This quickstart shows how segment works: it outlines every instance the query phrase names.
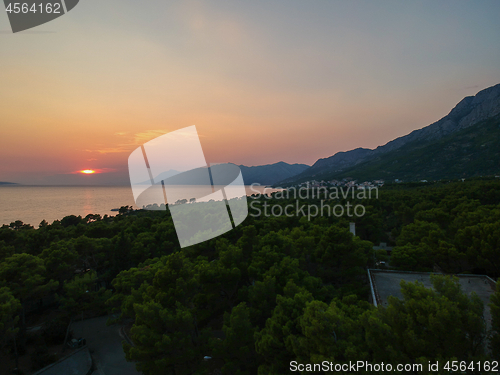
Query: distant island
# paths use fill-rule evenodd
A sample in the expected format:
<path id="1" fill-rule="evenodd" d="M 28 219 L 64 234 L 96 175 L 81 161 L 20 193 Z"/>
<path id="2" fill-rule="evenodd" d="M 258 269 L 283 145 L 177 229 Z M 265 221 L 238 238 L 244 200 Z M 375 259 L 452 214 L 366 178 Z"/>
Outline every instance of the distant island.
<path id="1" fill-rule="evenodd" d="M 0 181 L 0 185 L 19 185 L 16 183 L 8 182 L 4 182 Z"/>

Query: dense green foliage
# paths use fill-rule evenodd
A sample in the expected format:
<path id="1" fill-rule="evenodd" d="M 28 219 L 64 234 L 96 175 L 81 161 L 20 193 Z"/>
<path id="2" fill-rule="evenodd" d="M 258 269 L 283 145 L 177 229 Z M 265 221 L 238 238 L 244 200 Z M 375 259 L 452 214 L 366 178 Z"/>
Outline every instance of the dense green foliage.
<path id="1" fill-rule="evenodd" d="M 495 294 L 491 298 L 491 304 L 490 304 L 492 319 L 492 327 L 491 348 L 493 354 L 494 352 L 495 359 L 500 360 L 500 282 L 497 282 L 496 290 Z"/>
<path id="2" fill-rule="evenodd" d="M 462 292 L 457 278 L 452 279 L 448 277 L 431 275 L 434 289 L 425 288 L 420 282 L 412 283 L 402 282 L 403 301 L 390 296 L 388 307 L 384 309 L 380 309 L 374 314 L 366 314 L 364 320 L 366 331 L 367 343 L 373 351 L 373 357 L 376 362 L 411 363 L 415 361 L 425 364 L 430 360 L 448 360 L 455 357 L 461 360 L 467 360 L 480 358 L 486 327 L 483 318 L 483 305 L 476 293 L 469 297 Z"/>
<path id="3" fill-rule="evenodd" d="M 17 313 L 21 308 L 21 303 L 14 297 L 9 288 L 3 286 L 0 290 L 0 337 L 2 337 L 0 344 L 2 347 L 8 339 L 8 337 L 16 332 L 16 324 L 19 319 Z"/>
<path id="4" fill-rule="evenodd" d="M 381 190 L 378 199 L 350 201 L 366 205 L 364 217 L 304 216 L 293 210 L 290 216 L 248 217 L 242 225 L 218 238 L 180 250 L 169 212 L 121 210 L 115 218 L 90 215 L 85 218 L 70 216 L 50 224 L 42 222 L 37 230 L 18 221 L 0 229 L 0 330 L 13 336 L 16 326 L 23 327 L 22 312 L 36 314 L 36 301 L 45 296 L 55 295 L 58 308 L 71 316 L 83 311 L 88 315 L 113 311 L 121 313 L 119 319 L 133 322 L 131 337 L 135 346 L 124 344 L 125 355 L 145 374 L 209 374 L 218 369 L 224 374 L 288 374 L 291 360 L 303 363 L 365 361 L 393 363 L 421 363 L 439 359 L 478 360 L 499 352 L 500 320 L 500 288 L 492 299 L 492 332 L 487 332 L 482 316 L 484 307 L 478 297 L 465 295 L 454 278 L 433 277 L 434 290 L 410 282 L 402 285 L 403 299 L 390 298 L 386 307 L 376 308 L 369 303 L 369 285 L 366 269 L 387 258 L 385 253 L 372 250 L 381 240 L 394 246 L 389 264 L 402 270 L 443 271 L 447 273 L 467 272 L 485 274 L 496 278 L 500 276 L 500 181 L 493 180 L 388 186 Z M 259 201 L 284 207 L 296 201 L 275 195 L 273 199 Z M 319 198 L 299 199 L 300 204 L 320 204 Z M 348 232 L 349 221 L 356 221 L 357 237 Z M 345 200 L 330 200 L 327 204 L 346 204 Z"/>

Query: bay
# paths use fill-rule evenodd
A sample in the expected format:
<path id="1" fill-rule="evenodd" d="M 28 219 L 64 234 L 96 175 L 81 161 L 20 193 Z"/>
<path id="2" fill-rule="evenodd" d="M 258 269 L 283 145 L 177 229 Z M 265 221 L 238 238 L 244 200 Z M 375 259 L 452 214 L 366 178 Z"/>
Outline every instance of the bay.
<path id="1" fill-rule="evenodd" d="M 32 225 L 36 227 L 44 220 L 51 224 L 54 220 L 60 220 L 66 216 L 72 215 L 84 217 L 89 214 L 96 214 L 113 216 L 118 213 L 110 210 L 129 205 L 138 208 L 135 204 L 131 188 L 127 186 L 0 186 L 0 225 L 9 224 L 20 219 L 23 223 Z M 247 195 L 256 194 L 257 191 L 261 193 L 269 193 L 276 190 L 260 186 L 245 186 Z"/>

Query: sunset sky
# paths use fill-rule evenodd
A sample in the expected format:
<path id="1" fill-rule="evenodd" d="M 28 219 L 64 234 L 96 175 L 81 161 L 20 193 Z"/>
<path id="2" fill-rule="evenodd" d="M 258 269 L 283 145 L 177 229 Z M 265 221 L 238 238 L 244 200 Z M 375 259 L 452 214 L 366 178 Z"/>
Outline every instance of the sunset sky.
<path id="1" fill-rule="evenodd" d="M 0 180 L 29 184 L 127 183 L 127 157 L 138 146 L 161 134 L 195 124 L 208 162 L 231 162 L 250 166 L 279 162 L 312 164 L 319 158 L 358 147 L 373 148 L 434 122 L 445 115 L 464 97 L 500 82 L 500 4 L 499 0 L 395 1 L 274 0 L 262 1 L 193 1 L 81 0 L 79 5 L 65 16 L 31 30 L 12 34 L 6 13 L 0 13 Z M 83 170 L 95 170 L 100 173 L 77 173 Z"/>

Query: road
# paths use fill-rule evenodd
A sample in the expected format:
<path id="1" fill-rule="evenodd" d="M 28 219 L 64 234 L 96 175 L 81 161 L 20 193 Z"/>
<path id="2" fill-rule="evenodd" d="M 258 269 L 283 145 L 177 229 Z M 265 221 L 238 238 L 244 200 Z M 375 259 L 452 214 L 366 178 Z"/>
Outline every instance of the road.
<path id="1" fill-rule="evenodd" d="M 110 326 L 105 325 L 108 318 L 109 317 L 105 316 L 96 318 L 79 321 L 73 323 L 71 329 L 75 337 L 83 337 L 87 340 L 87 344 L 94 357 L 96 368 L 95 374 L 102 375 L 139 375 L 142 374 L 135 369 L 135 364 L 126 361 L 122 346 L 123 339 L 120 333 L 121 325 L 117 324 Z"/>

